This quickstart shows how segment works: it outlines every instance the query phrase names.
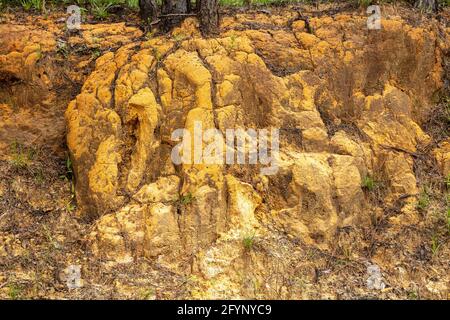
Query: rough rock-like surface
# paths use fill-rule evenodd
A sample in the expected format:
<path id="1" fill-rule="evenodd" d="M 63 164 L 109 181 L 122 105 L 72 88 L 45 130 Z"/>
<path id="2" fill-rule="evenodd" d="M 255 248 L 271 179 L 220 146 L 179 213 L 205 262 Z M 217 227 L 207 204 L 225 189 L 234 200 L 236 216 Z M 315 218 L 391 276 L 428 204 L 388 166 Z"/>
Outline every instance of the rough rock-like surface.
<path id="1" fill-rule="evenodd" d="M 104 51 L 114 49 L 142 36 L 142 32 L 138 29 L 133 27 L 126 27 L 124 23 L 106 25 L 84 25 L 79 33 L 62 32 L 61 28 L 53 21 L 40 19 L 26 24 L 0 24 L 0 150 L 6 150 L 14 141 L 26 141 L 34 146 L 44 146 L 58 152 L 63 150 L 65 130 L 64 112 L 69 101 L 73 99 L 81 85 L 85 80 L 89 63 Z M 0 158 L 4 158 L 6 152 L 1 154 Z"/>
<path id="2" fill-rule="evenodd" d="M 322 250 L 330 250 L 340 230 L 350 227 L 368 227 L 383 205 L 373 203 L 363 186 L 368 176 L 384 184 L 381 200 L 385 206 L 396 205 L 401 198 L 399 224 L 417 223 L 419 217 L 415 204 L 419 191 L 414 170 L 414 157 L 419 147 L 429 144 L 431 139 L 419 126 L 432 104 L 433 95 L 443 87 L 442 51 L 448 50 L 448 41 L 433 27 L 414 27 L 399 18 L 383 20 L 382 30 L 368 31 L 365 27 L 366 17 L 343 15 L 310 19 L 308 27 L 292 13 L 286 17 L 261 15 L 243 25 L 238 17 L 223 19 L 223 32 L 218 38 L 202 39 L 193 20 L 187 20 L 169 36 L 126 45 L 97 59 L 95 69 L 86 80 L 79 95 L 69 105 L 66 112 L 68 145 L 74 165 L 78 206 L 77 215 L 94 225 L 87 239 L 89 249 L 108 266 L 131 263 L 143 257 L 179 274 L 191 275 L 193 284 L 192 296 L 205 298 L 300 297 L 295 285 L 273 289 L 268 278 L 278 259 L 289 261 L 290 251 L 272 247 L 279 234 L 285 234 L 291 239 Z M 171 140 L 172 131 L 183 127 L 193 133 L 194 121 L 201 121 L 203 129 L 216 128 L 220 139 L 228 128 L 280 129 L 279 171 L 274 175 L 262 176 L 257 165 L 191 164 L 175 165 L 170 160 L 171 149 L 177 143 Z M 448 173 L 448 144 L 444 143 L 434 152 L 444 171 Z M 268 249 L 255 252 L 243 244 L 243 240 L 256 237 Z M 290 272 L 288 265 L 279 265 L 277 272 Z M 297 249 L 292 247 L 292 259 Z"/>

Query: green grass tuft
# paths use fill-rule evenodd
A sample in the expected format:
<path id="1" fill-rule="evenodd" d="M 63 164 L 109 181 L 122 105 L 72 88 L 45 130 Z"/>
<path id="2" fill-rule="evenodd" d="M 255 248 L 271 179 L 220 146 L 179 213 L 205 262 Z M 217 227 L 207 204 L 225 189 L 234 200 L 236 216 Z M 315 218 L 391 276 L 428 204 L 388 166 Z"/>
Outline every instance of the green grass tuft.
<path id="1" fill-rule="evenodd" d="M 8 290 L 8 297 L 12 300 L 17 300 L 21 299 L 22 295 L 22 291 L 23 291 L 21 286 L 15 283 L 13 283 L 9 285 Z"/>
<path id="2" fill-rule="evenodd" d="M 34 158 L 35 152 L 33 149 L 24 147 L 24 146 L 16 141 L 11 145 L 12 153 L 12 160 L 11 158 L 10 163 L 14 168 L 21 169 L 28 168 L 32 162 L 33 158 Z"/>
<path id="3" fill-rule="evenodd" d="M 110 3 L 106 3 L 98 1 L 93 1 L 91 4 L 91 11 L 95 18 L 102 20 L 106 19 L 109 16 L 108 9 L 114 4 Z"/>
<path id="4" fill-rule="evenodd" d="M 254 233 L 253 235 L 246 236 L 244 237 L 242 242 L 245 249 L 247 250 L 251 250 L 253 248 L 255 237 Z"/>
<path id="5" fill-rule="evenodd" d="M 28 11 L 31 10 L 43 11 L 44 9 L 44 1 L 42 0 L 21 0 L 20 3 L 24 10 Z"/>
<path id="6" fill-rule="evenodd" d="M 365 176 L 362 182 L 362 188 L 363 188 L 369 191 L 373 191 L 374 190 L 376 186 L 376 182 L 375 181 L 372 177 L 368 175 L 369 176 Z"/>
<path id="7" fill-rule="evenodd" d="M 181 196 L 179 200 L 180 204 L 184 206 L 189 205 L 194 199 L 194 197 L 191 192 L 189 192 L 186 194 Z"/>
<path id="8" fill-rule="evenodd" d="M 436 234 L 432 236 L 431 243 L 431 251 L 433 256 L 436 256 L 438 253 L 440 249 L 441 245 L 439 241 L 439 239 L 437 235 Z"/>
<path id="9" fill-rule="evenodd" d="M 430 202 L 430 197 L 428 193 L 424 188 L 419 195 L 418 200 L 417 198 L 416 208 L 420 210 L 424 210 L 429 206 Z"/>

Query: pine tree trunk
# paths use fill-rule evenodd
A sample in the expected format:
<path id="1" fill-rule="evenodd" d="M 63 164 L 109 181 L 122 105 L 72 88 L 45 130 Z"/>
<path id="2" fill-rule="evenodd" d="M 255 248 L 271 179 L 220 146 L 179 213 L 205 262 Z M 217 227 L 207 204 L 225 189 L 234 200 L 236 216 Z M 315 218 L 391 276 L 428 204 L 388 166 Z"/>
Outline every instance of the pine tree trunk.
<path id="1" fill-rule="evenodd" d="M 162 27 L 165 31 L 172 29 L 176 25 L 183 21 L 186 16 L 182 16 L 189 13 L 190 7 L 190 0 L 163 0 L 161 11 L 162 17 Z"/>
<path id="2" fill-rule="evenodd" d="M 161 19 L 160 24 L 162 31 L 168 31 L 185 19 L 191 10 L 190 0 L 163 0 L 160 11 L 161 11 L 161 15 L 159 16 Z M 196 5 L 197 15 L 199 19 L 202 33 L 206 35 L 214 34 L 218 32 L 219 20 L 219 0 L 197 0 Z M 158 7 L 155 0 L 139 0 L 140 12 L 141 17 L 147 24 L 157 20 L 158 17 Z"/>
<path id="3" fill-rule="evenodd" d="M 219 11 L 218 13 L 219 5 L 219 0 L 199 0 L 198 7 L 198 15 L 200 22 L 200 26 L 201 30 L 204 35 L 209 35 L 218 33 L 219 25 Z"/>
<path id="4" fill-rule="evenodd" d="M 438 10 L 438 5 L 437 0 L 417 0 L 415 3 L 415 7 L 416 7 L 427 12 L 434 12 Z"/>
<path id="5" fill-rule="evenodd" d="M 155 0 L 139 0 L 140 16 L 144 23 L 150 23 L 156 20 L 157 20 L 158 12 L 158 7 Z"/>

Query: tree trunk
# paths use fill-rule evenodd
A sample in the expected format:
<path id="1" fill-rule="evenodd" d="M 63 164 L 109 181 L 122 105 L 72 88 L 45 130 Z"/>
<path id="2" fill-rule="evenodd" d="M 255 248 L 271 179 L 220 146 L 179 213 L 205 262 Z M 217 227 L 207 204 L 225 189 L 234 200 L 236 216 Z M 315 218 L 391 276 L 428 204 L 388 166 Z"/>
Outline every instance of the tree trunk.
<path id="1" fill-rule="evenodd" d="M 157 20 L 158 12 L 158 7 L 156 3 L 156 0 L 139 0 L 140 16 L 143 21 L 147 24 Z"/>
<path id="2" fill-rule="evenodd" d="M 162 31 L 170 31 L 174 26 L 178 25 L 191 11 L 191 5 L 190 0 L 163 0 L 161 7 L 160 24 Z M 200 22 L 200 27 L 203 34 L 206 35 L 214 34 L 218 32 L 219 20 L 219 0 L 197 0 L 196 5 L 197 15 Z M 158 18 L 158 7 L 155 0 L 139 0 L 140 12 L 141 18 L 147 23 L 155 22 Z"/>
<path id="3" fill-rule="evenodd" d="M 416 7 L 427 12 L 436 12 L 438 9 L 438 4 L 437 0 L 417 0 L 415 3 L 415 7 Z"/>
<path id="4" fill-rule="evenodd" d="M 161 15 L 162 27 L 166 32 L 171 29 L 176 25 L 183 21 L 186 16 L 185 15 L 189 13 L 190 7 L 190 0 L 163 0 L 161 11 Z"/>
<path id="5" fill-rule="evenodd" d="M 219 5 L 219 0 L 199 0 L 198 7 L 198 15 L 200 22 L 200 27 L 203 34 L 206 35 L 214 34 L 218 33 L 219 25 L 219 11 L 218 13 Z"/>

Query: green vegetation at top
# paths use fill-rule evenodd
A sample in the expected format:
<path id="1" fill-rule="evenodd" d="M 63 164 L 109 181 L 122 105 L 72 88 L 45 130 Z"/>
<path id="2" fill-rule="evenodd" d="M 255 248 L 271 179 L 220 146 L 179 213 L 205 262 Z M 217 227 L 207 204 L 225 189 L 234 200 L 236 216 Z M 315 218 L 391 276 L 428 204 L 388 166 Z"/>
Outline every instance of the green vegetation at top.
<path id="1" fill-rule="evenodd" d="M 0 0 L 0 7 L 13 6 L 20 6 L 25 10 L 43 11 L 58 5 L 70 5 L 74 4 L 82 7 L 89 8 L 91 13 L 98 18 L 102 19 L 108 17 L 110 8 L 117 6 L 127 7 L 133 10 L 138 10 L 139 6 L 139 0 Z M 299 3 L 310 4 L 339 2 L 343 1 L 329 0 L 219 0 L 221 6 L 227 6 L 243 7 L 249 4 L 256 5 L 277 5 Z M 365 7 L 372 4 L 395 3 L 406 2 L 412 4 L 416 1 L 414 0 L 348 0 L 346 1 Z M 450 5 L 450 0 L 437 0 L 441 7 Z M 163 1 L 161 0 L 157 0 L 157 4 Z M 195 0 L 190 0 L 194 3 L 195 3 Z"/>
<path id="2" fill-rule="evenodd" d="M 139 0 L 0 0 L 0 11 L 8 7 L 21 7 L 26 11 L 40 12 L 45 13 L 48 9 L 52 9 L 60 5 L 68 6 L 74 4 L 79 6 L 83 9 L 82 13 L 88 12 L 93 15 L 96 19 L 102 20 L 108 18 L 113 8 L 119 7 L 127 8 L 136 11 L 139 9 Z M 221 6 L 236 7 L 244 7 L 249 4 L 256 6 L 283 5 L 299 3 L 308 4 L 339 2 L 335 0 L 219 0 Z M 395 3 L 406 2 L 413 4 L 415 0 L 346 0 L 362 7 L 366 7 L 373 4 Z M 441 7 L 450 6 L 450 0 L 437 0 Z M 159 5 L 163 0 L 157 0 Z M 196 1 L 191 0 L 194 6 Z"/>
<path id="3" fill-rule="evenodd" d="M 219 0 L 220 4 L 224 6 L 235 6 L 240 7 L 244 6 L 248 3 L 251 3 L 253 5 L 274 5 L 291 4 L 300 3 L 311 4 L 330 3 L 334 2 L 339 3 L 345 2 L 346 1 L 332 0 L 253 0 L 249 1 L 243 0 Z M 347 2 L 353 3 L 365 7 L 374 4 L 399 3 L 404 2 L 414 4 L 416 0 L 347 0 Z M 450 6 L 450 0 L 436 0 L 442 6 Z"/>
<path id="4" fill-rule="evenodd" d="M 139 0 L 0 0 L 0 8 L 4 8 L 8 6 L 15 7 L 19 6 L 20 7 L 27 11 L 33 11 L 42 12 L 57 6 L 62 5 L 66 6 L 73 5 L 77 5 L 84 8 L 90 8 L 91 13 L 98 18 L 106 18 L 109 14 L 108 10 L 115 6 L 126 7 L 136 11 L 139 7 Z"/>

